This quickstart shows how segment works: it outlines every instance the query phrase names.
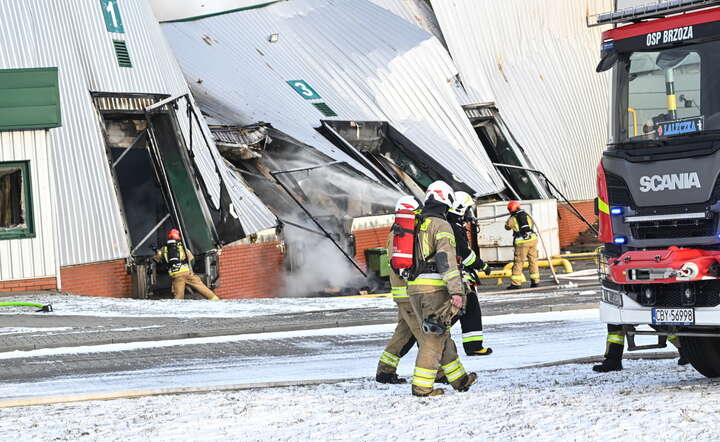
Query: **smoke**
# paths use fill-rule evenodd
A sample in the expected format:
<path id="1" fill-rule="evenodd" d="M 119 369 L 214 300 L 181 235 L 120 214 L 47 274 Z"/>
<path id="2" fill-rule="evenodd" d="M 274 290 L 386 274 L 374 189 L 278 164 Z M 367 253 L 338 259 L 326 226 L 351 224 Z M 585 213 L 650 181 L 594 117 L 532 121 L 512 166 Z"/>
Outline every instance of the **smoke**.
<path id="1" fill-rule="evenodd" d="M 362 216 L 392 213 L 396 201 L 402 194 L 394 189 L 371 181 L 345 165 L 335 165 L 281 176 L 281 180 L 290 188 L 299 188 L 306 199 L 304 203 L 305 207 L 346 252 L 353 257 L 351 231 L 353 219 Z M 330 289 L 357 289 L 371 284 L 329 239 L 320 235 L 286 224 L 284 231 L 284 239 L 287 246 L 286 258 L 289 269 L 285 274 L 283 295 L 296 297 L 310 295 Z M 281 156 L 273 152 L 272 159 L 285 170 L 312 166 L 319 163 L 300 157 L 297 151 Z M 302 209 L 296 205 L 290 213 L 282 213 L 282 218 L 318 232 L 318 227 Z"/>

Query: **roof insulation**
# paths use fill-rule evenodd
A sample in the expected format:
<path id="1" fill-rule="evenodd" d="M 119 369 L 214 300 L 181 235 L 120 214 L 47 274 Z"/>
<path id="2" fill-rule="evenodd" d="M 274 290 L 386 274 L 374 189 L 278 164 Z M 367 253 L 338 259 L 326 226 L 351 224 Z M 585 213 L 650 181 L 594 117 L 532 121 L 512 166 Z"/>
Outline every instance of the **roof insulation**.
<path id="1" fill-rule="evenodd" d="M 480 194 L 496 193 L 504 187 L 467 119 L 454 90 L 457 71 L 446 50 L 436 38 L 394 14 L 365 0 L 351 1 L 309 0 L 301 2 L 281 2 L 262 8 L 224 14 L 192 21 L 165 23 L 162 27 L 200 106 L 214 121 L 232 125 L 245 125 L 262 121 L 338 160 L 346 161 L 360 170 L 365 170 L 315 130 L 323 119 L 363 121 L 387 121 L 422 149 L 436 158 L 455 175 Z M 328 116 L 321 111 L 323 104 L 337 116 Z"/>

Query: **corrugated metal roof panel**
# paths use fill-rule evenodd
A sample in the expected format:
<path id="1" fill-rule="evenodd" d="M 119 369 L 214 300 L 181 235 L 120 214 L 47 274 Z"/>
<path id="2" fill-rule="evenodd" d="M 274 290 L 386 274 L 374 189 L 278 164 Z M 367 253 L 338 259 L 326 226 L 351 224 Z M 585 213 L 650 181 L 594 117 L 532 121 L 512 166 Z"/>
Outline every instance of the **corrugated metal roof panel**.
<path id="1" fill-rule="evenodd" d="M 110 172 L 102 130 L 89 91 L 179 94 L 188 92 L 187 86 L 147 3 L 142 0 L 125 0 L 120 3 L 126 30 L 124 34 L 109 33 L 106 29 L 98 0 L 37 0 L 30 2 L 0 0 L 0 68 L 59 66 L 59 73 L 63 126 L 50 131 L 50 149 L 57 179 L 59 257 L 62 266 L 125 258 L 130 254 L 119 205 Z M 248 234 L 275 225 L 275 218 L 255 195 L 234 180 L 230 193 Z M 219 201 L 219 186 L 212 163 L 211 152 L 219 157 L 214 147 L 210 150 L 199 148 L 198 155 L 202 174 L 215 200 Z M 133 64 L 132 69 L 118 66 L 112 40 L 118 38 L 126 40 Z M 229 170 L 223 167 L 222 172 L 229 175 Z"/>
<path id="2" fill-rule="evenodd" d="M 434 36 L 446 47 L 446 44 L 439 24 L 433 11 L 425 0 L 368 0 L 373 3 L 388 10 L 425 30 Z"/>
<path id="3" fill-rule="evenodd" d="M 190 22 L 168 23 L 162 26 L 200 105 L 215 121 L 243 125 L 264 121 L 304 143 L 314 146 L 333 158 L 346 161 L 360 170 L 365 170 L 314 130 L 325 117 L 311 103 L 325 102 L 338 116 L 330 119 L 364 121 L 388 121 L 422 149 L 439 159 L 452 172 L 480 194 L 496 193 L 503 187 L 478 138 L 464 114 L 453 89 L 457 72 L 445 49 L 435 38 L 392 13 L 367 1 L 335 2 L 328 0 L 310 0 L 303 2 L 282 2 L 261 9 L 227 14 Z M 292 80 L 303 80 L 314 89 L 321 98 L 307 101 L 287 83 Z M 277 34 L 277 42 L 269 42 L 272 34 Z"/>
<path id="4" fill-rule="evenodd" d="M 608 76 L 594 73 L 598 60 L 602 28 L 586 28 L 585 17 L 587 12 L 612 8 L 612 0 L 547 0 L 540 2 L 529 2 L 525 0 L 496 0 L 479 2 L 475 0 L 434 0 L 433 6 L 469 96 L 467 104 L 495 101 L 506 123 L 526 152 L 535 167 L 545 172 L 556 185 L 571 199 L 589 199 L 595 196 L 595 169 L 607 140 L 608 110 Z"/>

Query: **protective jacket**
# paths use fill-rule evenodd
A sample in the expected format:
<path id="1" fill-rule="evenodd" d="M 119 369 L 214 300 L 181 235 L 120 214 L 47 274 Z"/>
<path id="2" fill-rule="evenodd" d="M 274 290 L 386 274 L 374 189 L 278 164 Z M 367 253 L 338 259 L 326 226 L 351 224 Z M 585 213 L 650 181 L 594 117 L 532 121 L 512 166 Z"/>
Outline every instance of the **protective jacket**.
<path id="1" fill-rule="evenodd" d="M 448 219 L 453 230 L 456 242 L 456 256 L 467 275 L 473 281 L 475 273 L 481 272 L 490 273 L 490 267 L 481 259 L 477 255 L 472 249 L 469 244 L 463 219 L 456 216 L 449 215 Z"/>
<path id="2" fill-rule="evenodd" d="M 161 261 L 169 265 L 169 274 L 171 277 L 191 272 L 190 261 L 194 258 L 191 252 L 185 248 L 182 242 L 177 240 L 169 240 L 166 245 L 159 250 L 155 260 Z"/>
<path id="3" fill-rule="evenodd" d="M 428 287 L 432 292 L 439 287 L 446 287 L 448 292 L 452 295 L 465 295 L 456 258 L 456 240 L 451 226 L 444 216 L 445 208 L 437 207 L 432 204 L 428 204 L 420 216 L 420 223 L 417 229 L 417 235 L 415 253 L 421 273 L 407 283 L 409 287 Z"/>
<path id="4" fill-rule="evenodd" d="M 513 231 L 514 244 L 520 244 L 529 242 L 535 240 L 536 236 L 534 232 L 533 233 L 534 223 L 531 216 L 527 214 L 524 210 L 519 210 L 510 215 L 504 229 Z"/>

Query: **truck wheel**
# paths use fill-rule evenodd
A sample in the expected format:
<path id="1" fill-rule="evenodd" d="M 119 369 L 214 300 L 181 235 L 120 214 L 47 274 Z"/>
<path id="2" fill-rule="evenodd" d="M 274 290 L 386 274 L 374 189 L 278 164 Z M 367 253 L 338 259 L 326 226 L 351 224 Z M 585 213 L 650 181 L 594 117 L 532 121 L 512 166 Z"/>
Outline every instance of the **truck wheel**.
<path id="1" fill-rule="evenodd" d="M 680 336 L 680 341 L 684 354 L 688 359 L 692 366 L 700 373 L 709 378 L 713 378 L 720 377 L 720 338 L 710 337 L 690 337 Z"/>

